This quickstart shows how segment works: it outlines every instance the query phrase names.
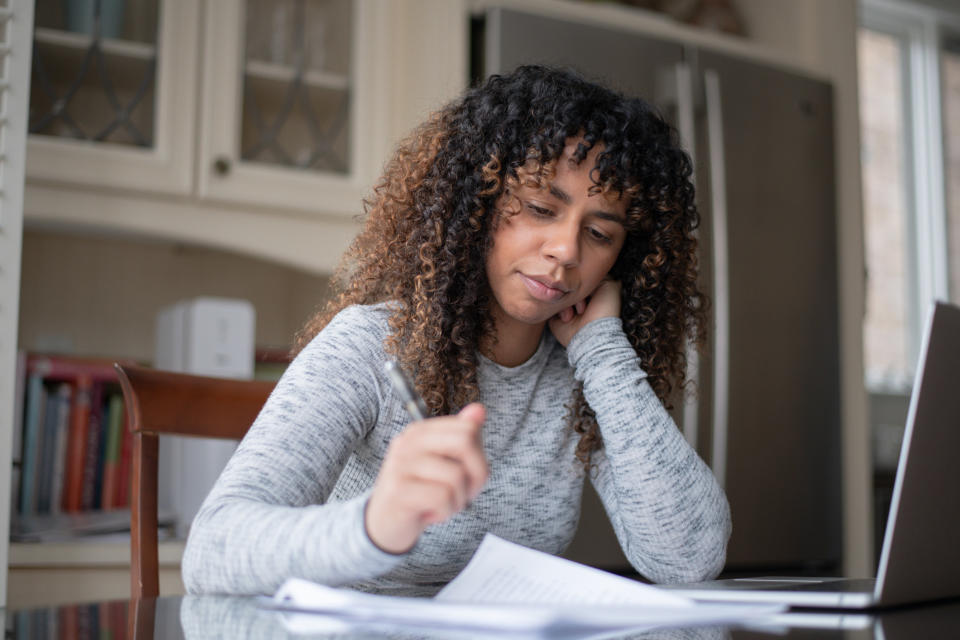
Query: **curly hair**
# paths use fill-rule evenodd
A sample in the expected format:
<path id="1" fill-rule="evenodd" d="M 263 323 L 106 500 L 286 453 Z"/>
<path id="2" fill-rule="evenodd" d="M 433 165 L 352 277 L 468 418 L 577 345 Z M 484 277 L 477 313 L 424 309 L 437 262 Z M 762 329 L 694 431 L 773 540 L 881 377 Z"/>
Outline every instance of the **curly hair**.
<path id="1" fill-rule="evenodd" d="M 569 139 L 581 141 L 573 158 L 579 164 L 594 146 L 601 145 L 592 174 L 594 189 L 628 198 L 626 240 L 610 275 L 622 282 L 622 324 L 656 395 L 669 409 L 672 391 L 685 385 L 687 340 L 704 344 L 706 299 L 698 287 L 697 243 L 694 231 L 699 224 L 689 156 L 680 148 L 676 131 L 647 103 L 589 82 L 572 71 L 525 65 L 506 75 L 495 75 L 435 113 L 399 145 L 364 205 L 365 225 L 346 252 L 334 278 L 335 297 L 298 333 L 295 350 L 302 349 L 339 311 L 348 306 L 388 301 L 391 312 L 386 349 L 413 376 L 415 385 L 433 414 L 445 414 L 478 398 L 477 352 L 492 334 L 491 295 L 484 266 L 498 216 L 497 202 L 523 180 L 548 181 Z M 568 406 L 571 426 L 580 436 L 575 456 L 588 467 L 591 452 L 602 445 L 596 420 L 578 385 Z"/>

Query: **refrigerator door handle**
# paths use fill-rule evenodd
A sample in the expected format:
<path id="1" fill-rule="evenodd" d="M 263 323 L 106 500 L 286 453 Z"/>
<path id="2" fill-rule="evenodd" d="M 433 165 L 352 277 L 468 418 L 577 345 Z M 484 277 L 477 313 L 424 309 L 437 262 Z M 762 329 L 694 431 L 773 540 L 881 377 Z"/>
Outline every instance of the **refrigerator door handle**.
<path id="1" fill-rule="evenodd" d="M 711 455 L 712 469 L 721 487 L 725 487 L 727 455 L 730 353 L 729 338 L 730 307 L 726 180 L 721 91 L 720 79 L 716 71 L 708 69 L 704 71 L 704 80 L 711 197 L 711 216 L 713 231 L 714 281 L 713 285 L 715 318 L 713 394 L 712 448 Z"/>
<path id="2" fill-rule="evenodd" d="M 693 77 L 690 65 L 685 62 L 680 62 L 675 65 L 674 77 L 677 112 L 677 126 L 681 142 L 691 159 L 691 163 L 695 172 L 697 167 L 695 141 L 695 123 Z M 685 393 L 683 402 L 682 429 L 685 438 L 692 448 L 696 449 L 698 444 L 699 400 L 697 393 Z M 699 353 L 695 341 L 692 337 L 686 343 L 685 352 L 687 367 L 687 378 L 692 384 L 694 389 L 699 389 Z M 690 178 L 695 185 L 696 178 L 694 173 Z M 695 237 L 699 235 L 695 229 Z"/>

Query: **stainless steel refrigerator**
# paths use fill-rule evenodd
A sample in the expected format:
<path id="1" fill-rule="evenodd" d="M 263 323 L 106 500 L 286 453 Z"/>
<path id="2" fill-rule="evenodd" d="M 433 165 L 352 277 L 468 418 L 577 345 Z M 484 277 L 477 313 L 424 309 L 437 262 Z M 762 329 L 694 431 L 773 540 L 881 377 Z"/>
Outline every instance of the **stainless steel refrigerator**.
<path id="1" fill-rule="evenodd" d="M 734 528 L 728 551 L 727 572 L 839 572 L 841 560 L 841 452 L 836 234 L 832 92 L 828 83 L 729 55 L 611 27 L 577 23 L 510 9 L 492 8 L 473 20 L 473 72 L 476 77 L 508 71 L 525 62 L 561 65 L 652 103 L 676 126 L 694 161 L 702 225 L 699 232 L 703 286 L 711 301 L 710 347 L 693 359 L 697 395 L 678 399 L 674 413 L 678 426 L 712 468 L 730 499 Z M 596 497 L 587 495 L 580 528 L 568 556 L 609 569 L 627 568 Z"/>

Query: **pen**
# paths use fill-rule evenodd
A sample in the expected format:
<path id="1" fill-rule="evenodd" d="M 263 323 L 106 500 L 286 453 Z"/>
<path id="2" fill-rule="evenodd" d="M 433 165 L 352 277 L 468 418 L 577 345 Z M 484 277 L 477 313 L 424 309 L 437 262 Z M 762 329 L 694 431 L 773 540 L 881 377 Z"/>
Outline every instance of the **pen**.
<path id="1" fill-rule="evenodd" d="M 385 369 L 394 388 L 398 394 L 404 407 L 411 417 L 417 420 L 423 420 L 427 418 L 428 410 L 423 400 L 417 393 L 414 387 L 399 365 L 396 361 L 388 360 L 385 364 Z"/>

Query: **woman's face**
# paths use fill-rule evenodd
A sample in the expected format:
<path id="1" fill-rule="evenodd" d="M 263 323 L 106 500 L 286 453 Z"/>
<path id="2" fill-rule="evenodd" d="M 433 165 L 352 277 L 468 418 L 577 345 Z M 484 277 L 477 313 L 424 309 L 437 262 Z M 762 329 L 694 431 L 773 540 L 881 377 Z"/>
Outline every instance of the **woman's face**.
<path id="1" fill-rule="evenodd" d="M 527 324 L 542 324 L 561 310 L 588 297 L 603 280 L 615 263 L 626 237 L 626 199 L 611 200 L 602 194 L 589 195 L 589 190 L 593 185 L 590 175 L 600 150 L 596 145 L 578 166 L 571 159 L 578 141 L 569 141 L 557 163 L 554 179 L 541 187 L 521 186 L 516 190 L 512 206 L 520 206 L 518 213 L 500 218 L 492 237 L 493 243 L 485 265 L 493 297 L 493 315 L 502 331 L 505 320 Z M 498 207 L 511 206 L 511 197 L 505 194 L 498 203 Z"/>

